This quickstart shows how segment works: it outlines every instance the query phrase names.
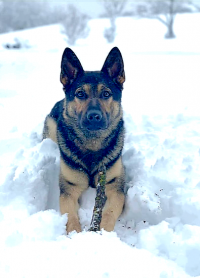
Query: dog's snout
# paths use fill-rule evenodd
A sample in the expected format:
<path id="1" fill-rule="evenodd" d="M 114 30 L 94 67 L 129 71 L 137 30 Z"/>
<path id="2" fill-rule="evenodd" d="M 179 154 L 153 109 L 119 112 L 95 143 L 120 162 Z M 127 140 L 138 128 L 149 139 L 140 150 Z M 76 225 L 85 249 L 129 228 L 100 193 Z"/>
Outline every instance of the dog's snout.
<path id="1" fill-rule="evenodd" d="M 80 124 L 81 122 L 81 127 L 91 131 L 95 131 L 100 130 L 107 128 L 107 121 L 105 116 L 101 110 L 99 109 L 94 108 L 90 108 L 83 116 L 81 119 Z"/>
<path id="2" fill-rule="evenodd" d="M 102 114 L 101 111 L 95 110 L 92 110 L 88 111 L 87 116 L 87 120 L 91 123 L 95 123 L 93 124 L 100 122 L 102 118 Z"/>

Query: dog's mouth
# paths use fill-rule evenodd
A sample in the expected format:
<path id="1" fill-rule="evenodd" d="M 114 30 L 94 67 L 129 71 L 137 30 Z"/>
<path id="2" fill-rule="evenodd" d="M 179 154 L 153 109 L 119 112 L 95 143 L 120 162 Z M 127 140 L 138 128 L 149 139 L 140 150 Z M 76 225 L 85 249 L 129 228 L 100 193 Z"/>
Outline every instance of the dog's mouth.
<path id="1" fill-rule="evenodd" d="M 81 130 L 84 132 L 88 132 L 92 134 L 95 134 L 100 133 L 104 131 L 108 128 L 108 125 L 105 124 L 101 125 L 90 125 L 82 123 L 80 126 Z"/>
<path id="2" fill-rule="evenodd" d="M 87 130 L 92 132 L 95 131 L 102 131 L 106 129 L 107 129 L 107 125 L 88 125 L 82 128 L 88 129 Z"/>
<path id="3" fill-rule="evenodd" d="M 93 139 L 95 140 L 96 139 L 104 138 L 106 133 L 106 129 L 100 129 L 96 130 L 98 129 L 94 130 L 93 128 L 93 130 L 85 128 L 81 128 L 82 131 L 84 135 L 88 140 Z"/>

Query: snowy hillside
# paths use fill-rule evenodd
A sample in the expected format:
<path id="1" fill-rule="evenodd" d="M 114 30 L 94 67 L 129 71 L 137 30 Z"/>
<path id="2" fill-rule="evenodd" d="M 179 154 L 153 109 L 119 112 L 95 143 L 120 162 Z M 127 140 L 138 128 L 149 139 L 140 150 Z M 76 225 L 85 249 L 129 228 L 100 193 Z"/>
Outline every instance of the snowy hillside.
<path id="1" fill-rule="evenodd" d="M 118 46 L 124 58 L 126 77 L 125 88 L 123 92 L 123 104 L 126 127 L 126 137 L 123 158 L 126 169 L 127 181 L 126 185 L 127 193 L 125 210 L 116 225 L 114 232 L 108 233 L 104 231 L 100 233 L 87 232 L 91 219 L 95 195 L 95 190 L 90 188 L 83 195 L 79 212 L 83 233 L 73 233 L 66 237 L 65 231 L 66 215 L 60 216 L 58 209 L 58 195 L 59 152 L 56 145 L 50 140 L 40 141 L 44 119 L 56 101 L 62 99 L 64 95 L 59 80 L 61 55 L 67 45 L 58 25 L 0 35 L 0 116 L 1 120 L 0 145 L 0 278 L 24 278 L 39 277 L 44 278 L 71 277 L 103 278 L 130 277 L 145 278 L 149 277 L 160 278 L 173 278 L 200 277 L 200 111 L 199 107 L 200 83 L 199 73 L 200 57 L 200 14 L 176 16 L 175 31 L 177 38 L 173 40 L 164 40 L 165 26 L 155 20 L 123 18 L 118 19 L 118 33 L 114 44 L 107 44 L 103 34 L 104 27 L 109 26 L 109 21 L 102 19 L 90 21 L 90 35 L 87 39 L 77 41 L 77 45 L 72 48 L 86 70 L 100 70 L 109 51 L 114 45 Z M 6 49 L 3 45 L 14 42 L 15 38 L 23 42 L 24 48 L 17 50 Z"/>

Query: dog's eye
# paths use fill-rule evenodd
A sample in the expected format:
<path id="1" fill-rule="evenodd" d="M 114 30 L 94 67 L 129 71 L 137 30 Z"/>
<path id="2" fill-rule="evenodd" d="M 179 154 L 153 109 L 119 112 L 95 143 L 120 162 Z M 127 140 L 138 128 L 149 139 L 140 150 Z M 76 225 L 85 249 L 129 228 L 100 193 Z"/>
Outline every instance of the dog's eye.
<path id="1" fill-rule="evenodd" d="M 76 93 L 76 97 L 80 99 L 84 99 L 88 97 L 87 96 L 85 92 L 83 91 L 79 91 Z"/>
<path id="2" fill-rule="evenodd" d="M 104 91 L 102 94 L 102 97 L 106 99 L 110 97 L 111 95 L 112 94 L 108 91 Z"/>

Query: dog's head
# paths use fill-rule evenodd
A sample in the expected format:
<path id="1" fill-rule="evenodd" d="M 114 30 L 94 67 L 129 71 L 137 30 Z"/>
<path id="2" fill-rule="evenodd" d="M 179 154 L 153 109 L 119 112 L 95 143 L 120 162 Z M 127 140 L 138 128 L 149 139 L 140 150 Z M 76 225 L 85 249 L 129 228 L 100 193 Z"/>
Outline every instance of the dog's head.
<path id="1" fill-rule="evenodd" d="M 90 135 L 100 133 L 104 130 L 109 128 L 109 126 L 113 124 L 116 119 L 121 117 L 121 98 L 123 86 L 125 79 L 124 66 L 121 54 L 118 48 L 114 47 L 110 52 L 107 57 L 101 71 L 91 71 L 93 72 L 84 71 L 82 66 L 78 58 L 70 48 L 66 48 L 62 56 L 60 80 L 63 85 L 66 98 L 65 106 L 64 117 L 75 120 L 75 121 L 84 133 L 90 133 Z"/>

